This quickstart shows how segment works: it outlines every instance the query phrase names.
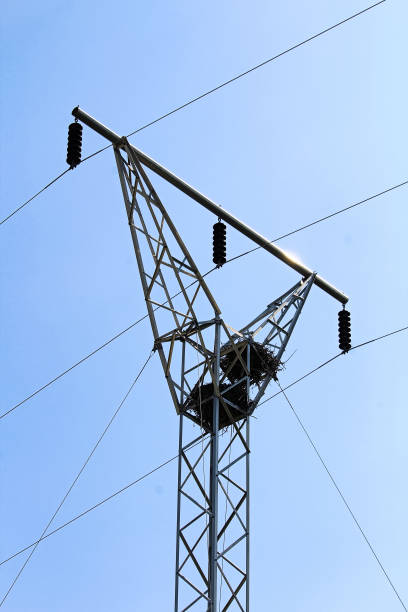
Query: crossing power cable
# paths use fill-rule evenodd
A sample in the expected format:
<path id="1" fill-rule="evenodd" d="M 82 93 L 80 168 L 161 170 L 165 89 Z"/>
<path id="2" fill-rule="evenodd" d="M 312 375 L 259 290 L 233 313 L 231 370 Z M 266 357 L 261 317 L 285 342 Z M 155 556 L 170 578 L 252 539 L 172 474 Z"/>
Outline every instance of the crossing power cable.
<path id="1" fill-rule="evenodd" d="M 68 368 L 39 388 L 5 412 L 0 415 L 0 420 L 9 414 L 68 373 L 115 340 L 140 323 L 149 316 L 146 314 L 116 334 Z M 408 180 L 404 181 L 359 201 L 323 217 L 280 236 L 269 242 L 277 242 L 287 237 L 299 232 L 360 205 L 367 203 L 376 198 L 408 184 Z M 260 246 L 243 252 L 227 260 L 228 264 L 261 248 Z M 213 267 L 202 276 L 205 277 L 217 269 Z M 182 292 L 177 292 L 172 298 L 176 297 Z M 187 288 L 193 285 L 197 281 L 193 281 Z M 154 309 L 157 310 L 159 306 Z"/>
<path id="2" fill-rule="evenodd" d="M 306 229 L 340 214 L 370 201 L 376 198 L 408 184 L 408 180 L 404 180 L 404 181 L 359 201 L 345 207 L 298 228 L 281 236 L 277 239 L 270 241 L 272 242 L 276 242 Z M 243 252 L 227 260 L 226 263 L 229 263 L 256 251 L 262 248 L 260 245 L 249 250 Z"/>
<path id="3" fill-rule="evenodd" d="M 301 377 L 297 379 L 288 385 L 284 389 L 285 391 L 306 378 L 317 371 L 330 363 L 345 354 L 342 352 L 340 352 L 335 355 Z M 406 326 L 364 342 L 351 347 L 350 352 L 357 349 L 369 344 L 404 331 L 408 330 L 408 326 Z M 282 393 L 282 391 L 280 391 L 267 398 L 258 404 L 258 408 L 259 407 Z"/>
<path id="4" fill-rule="evenodd" d="M 27 396 L 22 400 L 0 415 L 0 420 L 47 388 L 81 364 L 117 339 L 128 331 L 132 329 L 144 320 L 148 318 L 148 314 L 146 314 L 119 332 L 65 370 Z M 398 188 L 400 188 L 408 184 L 408 180 L 399 183 L 359 201 L 345 207 L 289 232 L 270 241 L 277 242 L 285 238 L 315 225 L 356 207 L 367 203 Z M 243 252 L 229 259 L 226 263 L 230 263 L 257 250 L 262 247 L 257 247 Z M 214 267 L 203 274 L 203 278 L 214 272 L 218 268 Z M 182 292 L 178 292 L 170 298 L 172 299 L 178 296 Z M 193 285 L 197 281 L 193 281 L 187 288 Z M 160 308 L 156 306 L 155 310 Z M 167 304 L 167 301 L 162 304 Z"/>
<path id="5" fill-rule="evenodd" d="M 126 137 L 132 136 L 180 111 L 232 83 L 289 53 L 321 36 L 384 3 L 387 0 L 381 0 L 360 11 L 313 35 L 277 54 L 241 73 L 205 92 L 189 100 L 183 104 L 173 109 L 129 133 Z M 68 168 L 38 192 L 18 207 L 1 221 L 0 221 L 1 226 L 32 201 L 39 195 L 66 174 L 72 168 Z M 81 163 L 90 159 L 110 148 L 113 145 L 109 144 L 84 158 Z"/>
<path id="6" fill-rule="evenodd" d="M 405 611 L 408 612 L 406 607 L 403 601 L 378 555 L 375 551 L 360 523 L 349 504 L 322 456 L 319 451 L 316 445 L 290 400 L 289 399 L 285 391 L 281 386 L 279 381 L 277 381 L 278 385 L 280 388 L 297 421 L 315 453 L 324 469 L 328 475 L 338 494 L 358 529 L 371 552 L 374 558 L 387 580 Z"/>
<path id="7" fill-rule="evenodd" d="M 180 456 L 177 454 L 130 483 L 106 497 L 48 533 L 29 545 L 24 547 L 0 562 L 0 567 L 44 540 L 55 534 L 63 529 L 91 512 L 129 489 L 151 475 L 177 459 Z M 304 375 L 283 388 L 275 394 L 259 404 L 258 407 L 297 384 L 320 369 L 324 367 L 342 355 L 344 353 L 338 353 L 315 368 L 311 370 Z M 402 332 L 408 330 L 408 324 L 407 326 L 368 340 L 352 347 L 350 350 L 354 350 L 364 346 L 378 341 L 388 337 Z M 191 449 L 198 445 L 202 442 L 200 438 L 195 444 L 190 447 Z"/>
<path id="8" fill-rule="evenodd" d="M 151 351 L 147 359 L 138 373 L 107 424 L 105 428 L 100 436 L 72 482 L 58 506 L 48 522 L 36 544 L 33 547 L 30 553 L 16 575 L 7 591 L 0 602 L 0 608 L 3 604 L 16 583 L 24 569 L 30 560 L 42 538 L 45 536 L 47 531 L 62 507 L 93 455 L 109 429 L 120 410 L 136 384 L 148 363 L 153 355 L 153 351 Z"/>

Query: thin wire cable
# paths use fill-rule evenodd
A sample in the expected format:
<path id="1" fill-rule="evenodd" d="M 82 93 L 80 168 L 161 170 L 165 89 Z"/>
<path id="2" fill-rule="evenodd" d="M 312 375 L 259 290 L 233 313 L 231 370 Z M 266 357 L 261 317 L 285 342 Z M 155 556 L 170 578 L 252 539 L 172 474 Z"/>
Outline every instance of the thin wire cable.
<path id="1" fill-rule="evenodd" d="M 71 484 L 43 531 L 39 539 L 32 549 L 30 553 L 15 577 L 0 603 L 0 608 L 3 604 L 16 583 L 24 569 L 30 560 L 36 549 L 39 543 L 44 536 L 74 487 L 105 435 L 134 387 L 151 358 L 153 354 L 152 350 L 148 357 L 126 393 L 110 419 L 108 423 L 100 436 L 77 474 Z"/>
<path id="2" fill-rule="evenodd" d="M 344 495 L 338 485 L 335 479 L 321 455 L 317 447 L 288 397 L 281 385 L 278 379 L 277 383 L 280 388 L 296 419 L 301 428 L 308 440 L 320 462 L 338 493 L 345 506 L 362 536 L 369 548 L 373 556 L 383 573 L 405 611 L 408 612 L 406 607 L 384 566 L 379 558 L 356 516 L 352 510 Z"/>
<path id="3" fill-rule="evenodd" d="M 264 61 L 222 83 L 179 106 L 173 109 L 129 133 L 126 137 L 130 137 L 178 112 L 187 107 L 251 73 L 272 62 L 304 45 L 342 25 L 367 12 L 385 2 L 387 0 L 381 0 L 364 9 L 311 36 Z M 7 221 L 36 197 L 70 170 L 70 168 L 66 170 L 28 200 L 16 209 L 0 222 L 0 226 Z M 109 144 L 84 158 L 81 163 L 83 163 L 88 160 L 113 146 Z"/>
<path id="4" fill-rule="evenodd" d="M 39 191 L 27 200 L 2 220 L 1 219 L 0 226 L 6 222 L 17 213 L 21 210 L 38 196 L 42 193 L 61 178 L 68 172 L 72 169 L 68 168 L 60 174 Z"/>
<path id="5" fill-rule="evenodd" d="M 306 378 L 338 358 L 344 354 L 344 352 L 339 352 L 339 353 L 330 358 L 318 366 L 301 377 L 297 379 L 288 385 L 284 387 L 285 391 Z M 406 326 L 374 338 L 356 345 L 351 348 L 349 352 L 374 342 L 378 341 L 382 339 L 404 331 L 408 330 L 408 326 Z M 258 404 L 258 407 L 271 400 L 282 393 L 280 391 L 267 398 Z"/>
<path id="6" fill-rule="evenodd" d="M 146 318 L 149 316 L 147 314 L 142 317 L 112 337 L 97 348 L 92 351 L 68 368 L 39 388 L 4 413 L 0 415 L 0 419 L 3 418 L 48 387 L 81 364 L 124 334 Z"/>
<path id="7" fill-rule="evenodd" d="M 130 488 L 148 476 L 152 474 L 176 459 L 180 456 L 177 454 L 139 478 L 105 498 L 68 521 L 29 545 L 21 549 L 9 557 L 0 562 L 0 566 L 6 563 L 31 548 L 44 539 L 46 539 L 87 514 Z M 274 398 L 312 374 L 332 361 L 344 354 L 340 353 L 321 364 L 301 377 L 285 387 L 280 391 L 262 402 L 258 406 Z M 371 339 L 353 347 L 353 350 L 403 331 L 408 330 L 407 326 L 377 337 Z M 198 440 L 191 448 L 201 444 L 201 440 Z"/>
<path id="8" fill-rule="evenodd" d="M 67 369 L 49 381 L 41 387 L 2 414 L 0 416 L 0 420 L 5 417 L 19 407 L 45 389 L 68 373 L 91 357 L 128 331 L 136 326 L 144 320 L 148 318 L 148 314 L 146 314 L 118 333 L 106 341 L 101 345 L 86 355 Z M 153 311 L 157 310 L 162 306 L 168 303 L 168 299 L 159 306 L 156 306 Z M 174 298 L 181 294 L 184 290 L 181 290 L 169 298 Z M 185 289 L 189 288 L 198 281 L 194 281 L 186 286 Z M 209 274 L 212 270 L 211 270 L 202 276 L 203 278 Z"/>
<path id="9" fill-rule="evenodd" d="M 339 22 L 311 36 L 264 61 L 224 82 L 192 99 L 182 105 L 177 107 L 158 118 L 128 134 L 128 137 L 133 135 L 146 128 L 158 122 L 196 102 L 208 96 L 226 86 L 236 81 L 283 56 L 304 45 L 321 36 L 355 18 L 387 1 L 385 0 L 381 0 Z"/>
<path id="10" fill-rule="evenodd" d="M 147 314 L 136 321 L 105 342 L 97 348 L 82 358 L 67 369 L 23 399 L 8 410 L 0 415 L 0 420 L 55 382 L 88 359 L 102 349 L 144 320 L 148 318 Z M 299 232 L 357 206 L 368 202 L 393 190 L 408 184 L 407 180 L 368 197 L 358 202 L 343 208 L 303 226 L 291 231 L 272 240 L 271 242 L 277 242 L 289 236 Z M 229 263 L 238 259 L 257 250 L 262 247 L 257 247 L 231 258 L 225 263 Z M 213 267 L 204 274 L 203 278 L 214 272 L 217 268 Z M 172 299 L 178 296 L 181 291 L 170 297 Z M 193 281 L 187 288 L 191 287 L 197 281 Z M 161 305 L 164 305 L 168 302 L 166 301 Z M 154 308 L 155 312 L 159 307 Z"/>
<path id="11" fill-rule="evenodd" d="M 281 240 L 315 225 L 363 204 L 403 186 L 408 185 L 408 180 L 404 180 L 404 181 L 366 198 L 316 220 L 278 237 L 269 242 L 277 242 Z M 227 260 L 226 263 L 229 263 L 260 249 L 264 247 L 259 246 L 243 252 Z"/>
<path id="12" fill-rule="evenodd" d="M 112 494 L 93 505 L 71 519 L 40 538 L 34 542 L 13 554 L 8 558 L 0 562 L 0 566 L 8 562 L 37 544 L 53 535 L 61 530 L 99 507 L 127 490 L 140 482 L 146 478 L 169 464 L 179 458 L 179 453 L 159 465 L 143 475 Z M 201 444 L 201 440 L 199 440 L 189 447 L 186 452 L 188 452 L 192 449 Z"/>

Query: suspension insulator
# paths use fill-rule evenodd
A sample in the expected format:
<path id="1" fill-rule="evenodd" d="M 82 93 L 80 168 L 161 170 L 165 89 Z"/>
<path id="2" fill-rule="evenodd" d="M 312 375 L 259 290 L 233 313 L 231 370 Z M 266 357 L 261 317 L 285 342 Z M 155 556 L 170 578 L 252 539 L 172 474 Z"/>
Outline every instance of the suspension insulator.
<path id="1" fill-rule="evenodd" d="M 66 161 L 71 168 L 75 168 L 81 161 L 82 139 L 82 124 L 75 122 L 69 125 L 68 134 L 67 156 Z"/>
<path id="2" fill-rule="evenodd" d="M 351 345 L 351 333 L 350 316 L 350 312 L 346 310 L 341 310 L 338 314 L 339 345 L 340 350 L 346 352 L 350 351 Z"/>
<path id="3" fill-rule="evenodd" d="M 226 225 L 219 221 L 213 225 L 213 261 L 216 266 L 219 267 L 226 263 Z"/>

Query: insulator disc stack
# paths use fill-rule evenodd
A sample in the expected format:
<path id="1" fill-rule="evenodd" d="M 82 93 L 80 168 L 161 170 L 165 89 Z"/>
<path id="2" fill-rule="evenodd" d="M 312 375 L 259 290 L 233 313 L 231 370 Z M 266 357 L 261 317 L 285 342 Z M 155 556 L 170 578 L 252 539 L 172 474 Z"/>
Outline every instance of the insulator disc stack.
<path id="1" fill-rule="evenodd" d="M 73 168 L 80 164 L 81 160 L 82 140 L 82 124 L 75 122 L 69 125 L 68 134 L 67 156 L 66 161 L 69 166 Z"/>
<path id="2" fill-rule="evenodd" d="M 226 225 L 220 221 L 215 223 L 213 227 L 213 261 L 216 266 L 219 267 L 226 263 Z"/>
<path id="3" fill-rule="evenodd" d="M 344 309 L 344 310 L 339 311 L 338 316 L 339 343 L 339 347 L 341 351 L 348 352 L 351 347 L 351 333 L 350 316 L 350 312 Z"/>

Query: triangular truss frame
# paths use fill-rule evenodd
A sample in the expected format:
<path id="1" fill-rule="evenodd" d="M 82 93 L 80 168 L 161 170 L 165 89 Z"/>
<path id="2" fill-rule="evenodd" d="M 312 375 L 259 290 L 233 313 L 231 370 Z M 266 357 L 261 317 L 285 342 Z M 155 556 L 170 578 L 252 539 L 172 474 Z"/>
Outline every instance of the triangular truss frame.
<path id="1" fill-rule="evenodd" d="M 276 372 L 267 372 L 261 383 L 254 385 L 251 381 L 251 349 L 258 343 L 271 348 L 280 363 L 315 278 L 315 273 L 303 279 L 275 300 L 238 332 L 226 324 L 216 302 L 156 192 L 134 148 L 123 138 L 114 148 L 115 156 L 145 300 L 157 350 L 174 405 L 180 419 L 179 434 L 175 596 L 175 612 L 206 609 L 210 612 L 237 610 L 249 612 L 249 496 L 250 418 Z M 228 394 L 238 385 L 246 397 L 245 410 Z M 229 379 L 231 370 L 238 365 L 243 377 L 233 382 Z M 222 358 L 231 353 L 230 367 L 222 369 Z M 203 399 L 200 393 L 209 388 L 211 392 Z"/>

